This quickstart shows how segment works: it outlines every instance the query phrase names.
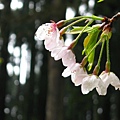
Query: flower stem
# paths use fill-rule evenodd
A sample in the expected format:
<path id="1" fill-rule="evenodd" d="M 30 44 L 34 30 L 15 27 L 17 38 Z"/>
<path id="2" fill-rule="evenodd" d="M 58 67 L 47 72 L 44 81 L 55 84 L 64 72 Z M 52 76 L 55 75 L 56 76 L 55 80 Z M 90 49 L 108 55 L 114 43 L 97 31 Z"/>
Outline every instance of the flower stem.
<path id="1" fill-rule="evenodd" d="M 63 35 L 68 28 L 74 25 L 73 25 L 87 19 L 91 19 L 91 20 L 101 20 L 101 21 L 104 20 L 104 18 L 93 15 L 92 16 L 78 16 L 78 17 L 71 18 L 72 19 L 64 20 L 64 24 L 68 23 L 68 22 L 72 22 L 72 23 L 63 28 L 60 30 L 60 34 Z M 73 20 L 74 22 L 72 22 Z M 74 20 L 75 20 L 75 21 Z"/>
<path id="2" fill-rule="evenodd" d="M 68 25 L 64 27 L 60 30 L 60 34 L 62 35 L 66 32 L 68 28 L 76 24 L 77 23 L 78 23 L 87 19 L 84 18 L 77 20 Z"/>
<path id="3" fill-rule="evenodd" d="M 95 75 L 98 75 L 100 68 L 100 64 L 102 56 L 105 43 L 105 39 L 104 41 L 103 39 L 102 44 L 99 57 L 98 60 L 98 62 L 93 71 L 94 76 Z"/>
<path id="4" fill-rule="evenodd" d="M 103 40 L 101 49 L 98 61 L 97 65 L 100 66 L 100 64 L 101 60 L 104 47 L 105 41 L 106 40 Z"/>
<path id="5" fill-rule="evenodd" d="M 100 38 L 99 40 L 93 47 L 87 55 L 87 57 L 91 54 L 94 49 L 101 43 L 102 39 Z"/>
<path id="6" fill-rule="evenodd" d="M 107 53 L 107 57 L 106 68 L 106 72 L 110 72 L 110 61 L 109 48 L 109 39 L 107 39 L 106 42 L 106 47 L 107 51 L 106 49 Z"/>
<path id="7" fill-rule="evenodd" d="M 100 64 L 103 52 L 105 41 L 104 39 L 102 42 L 102 44 L 99 56 L 97 65 L 95 67 L 93 71 L 94 76 L 95 75 L 98 75 L 100 68 Z"/>
<path id="8" fill-rule="evenodd" d="M 78 16 L 64 21 L 67 22 L 65 23 L 69 22 L 79 19 L 83 18 L 87 19 L 100 20 L 101 20 L 101 21 L 105 19 L 103 17 L 99 17 L 94 15 L 91 16 Z"/>
<path id="9" fill-rule="evenodd" d="M 106 44 L 107 52 L 107 61 L 110 62 L 110 58 L 109 51 L 109 39 L 105 41 L 108 43 Z"/>

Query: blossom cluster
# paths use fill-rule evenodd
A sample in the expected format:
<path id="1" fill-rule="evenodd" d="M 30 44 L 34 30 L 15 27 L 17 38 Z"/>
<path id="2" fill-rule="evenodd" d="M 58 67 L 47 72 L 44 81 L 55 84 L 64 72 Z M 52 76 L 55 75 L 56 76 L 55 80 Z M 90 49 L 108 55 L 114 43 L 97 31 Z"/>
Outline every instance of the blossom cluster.
<path id="1" fill-rule="evenodd" d="M 66 77 L 71 76 L 71 80 L 74 84 L 76 86 L 81 86 L 81 90 L 83 94 L 87 94 L 95 88 L 99 95 L 106 95 L 108 86 L 111 85 L 117 90 L 118 88 L 120 91 L 120 81 L 118 77 L 112 72 L 110 70 L 109 65 L 110 64 L 106 64 L 106 70 L 104 71 L 100 74 L 98 74 L 99 70 L 99 63 L 101 59 L 101 56 L 98 61 L 99 61 L 92 74 L 88 74 L 88 72 L 85 67 L 86 66 L 86 62 L 89 62 L 91 66 L 91 63 L 92 65 L 94 60 L 93 58 L 91 62 L 91 58 L 89 61 L 90 56 L 95 57 L 93 56 L 92 56 L 97 45 L 98 45 L 99 41 L 94 43 L 94 41 L 87 40 L 90 39 L 95 39 L 95 35 L 100 32 L 95 32 L 95 30 L 99 31 L 98 27 L 99 28 L 104 28 L 101 26 L 105 26 L 104 29 L 104 30 L 101 35 L 102 40 L 99 42 L 103 42 L 104 39 L 109 39 L 110 35 L 107 34 L 109 34 L 108 29 L 106 31 L 105 27 L 108 26 L 104 23 L 100 25 L 97 25 L 100 27 L 93 26 L 92 29 L 95 28 L 94 30 L 95 34 L 92 33 L 94 32 L 89 32 L 92 30 L 87 26 L 88 27 L 83 27 L 82 32 L 86 31 L 84 30 L 89 30 L 88 35 L 84 41 L 84 48 L 83 52 L 85 52 L 86 56 L 81 63 L 76 61 L 76 57 L 72 49 L 76 44 L 78 39 L 74 41 L 68 46 L 66 46 L 63 38 L 62 35 L 65 31 L 66 29 L 59 30 L 58 28 L 61 23 L 61 22 L 56 23 L 54 22 L 50 22 L 52 23 L 47 23 L 40 26 L 37 30 L 35 34 L 36 38 L 39 40 L 44 40 L 44 44 L 46 49 L 50 52 L 51 52 L 51 57 L 55 58 L 53 59 L 55 60 L 59 60 L 61 59 L 64 66 L 66 67 L 62 74 L 63 77 Z M 109 58 L 107 62 L 108 63 L 109 63 Z M 78 32 L 77 30 L 74 32 Z M 93 44 L 93 46 L 90 45 Z M 79 36 L 81 35 L 80 33 Z"/>

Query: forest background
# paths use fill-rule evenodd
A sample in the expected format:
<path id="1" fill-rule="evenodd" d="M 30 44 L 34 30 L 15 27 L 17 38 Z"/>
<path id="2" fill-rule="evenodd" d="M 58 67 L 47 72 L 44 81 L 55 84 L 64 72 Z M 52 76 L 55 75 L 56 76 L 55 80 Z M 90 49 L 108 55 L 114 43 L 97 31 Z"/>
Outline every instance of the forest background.
<path id="1" fill-rule="evenodd" d="M 120 91 L 115 91 L 113 87 L 108 87 L 108 92 L 106 96 L 99 96 L 94 90 L 87 95 L 83 95 L 81 92 L 80 87 L 75 87 L 69 77 L 64 79 L 61 75 L 64 68 L 61 63 L 61 61 L 55 61 L 50 57 L 50 53 L 44 49 L 43 42 L 35 40 L 34 36 L 35 32 L 40 25 L 47 22 L 50 22 L 50 20 L 54 20 L 56 22 L 62 19 L 68 19 L 68 18 L 80 15 L 89 15 L 94 14 L 94 15 L 111 17 L 115 14 L 120 11 L 120 0 L 106 0 L 103 2 L 98 3 L 94 0 L 0 0 L 0 120 L 120 120 Z M 119 52 L 120 48 L 120 20 L 117 20 L 113 26 L 113 35 L 110 41 L 111 70 L 120 78 L 120 56 Z M 76 48 L 78 59 L 82 59 L 81 52 L 83 46 L 82 44 L 83 40 L 81 39 L 78 46 Z M 69 40 L 73 40 L 74 36 L 66 35 L 66 39 L 69 43 Z M 103 63 L 105 58 L 103 56 Z"/>

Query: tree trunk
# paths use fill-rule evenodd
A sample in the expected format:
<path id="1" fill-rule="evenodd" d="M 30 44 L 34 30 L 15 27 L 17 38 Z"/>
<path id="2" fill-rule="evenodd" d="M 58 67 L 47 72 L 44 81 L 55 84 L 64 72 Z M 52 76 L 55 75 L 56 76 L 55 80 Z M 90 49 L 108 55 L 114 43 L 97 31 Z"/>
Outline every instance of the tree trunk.
<path id="1" fill-rule="evenodd" d="M 34 71 L 35 65 L 35 57 L 36 53 L 35 46 L 35 42 L 33 39 L 31 46 L 31 62 L 30 73 L 30 77 L 28 83 L 28 91 L 27 96 L 28 94 L 27 101 L 28 99 L 27 104 L 28 104 L 27 111 L 27 120 L 32 120 L 34 115 L 33 113 L 34 105 L 34 93 L 35 79 L 35 75 Z"/>
<path id="2" fill-rule="evenodd" d="M 37 112 L 36 110 L 37 118 L 39 120 L 45 120 L 45 111 L 46 111 L 45 109 L 46 107 L 45 108 L 46 104 L 47 88 L 48 76 L 48 68 L 47 70 L 48 66 L 48 50 L 47 52 L 44 48 L 42 52 L 42 54 L 44 55 L 43 58 L 42 62 L 43 60 L 43 66 L 42 64 L 41 69 L 39 74 L 38 81 L 39 93 L 37 99 L 37 104 L 36 102 L 37 106 L 36 105 L 37 110 L 36 108 Z"/>
<path id="3" fill-rule="evenodd" d="M 46 120 L 63 120 L 63 93 L 64 85 L 64 81 L 61 75 L 62 67 L 62 65 L 60 61 L 56 62 L 53 60 L 54 59 L 50 57 L 49 62 L 49 74 L 48 78 L 49 76 L 48 83 L 48 94 L 47 99 L 46 114 Z"/>
<path id="4" fill-rule="evenodd" d="M 64 84 L 64 80 L 61 75 L 63 68 L 63 64 L 62 66 L 61 61 L 54 61 L 53 58 L 50 57 L 50 55 L 49 53 L 48 60 L 49 61 L 48 64 L 49 64 L 48 67 L 49 67 L 48 70 L 48 90 L 47 94 L 46 111 L 46 120 L 63 120 L 63 96 L 64 92 L 63 94 Z M 48 16 L 48 21 L 52 19 L 53 20 L 56 22 L 57 21 L 61 19 L 64 19 L 65 17 L 66 6 L 66 2 L 64 2 L 64 5 L 62 1 L 63 0 L 54 0 L 50 1 L 49 5 L 46 5 L 46 8 L 48 12 L 50 9 L 50 14 Z"/>
<path id="5" fill-rule="evenodd" d="M 4 120 L 5 114 L 4 115 L 5 102 L 6 86 L 6 84 L 8 76 L 7 72 L 6 67 L 8 60 L 8 53 L 7 48 L 9 36 L 9 26 L 8 15 L 11 15 L 9 14 L 10 12 L 10 1 L 5 0 L 4 2 L 5 8 L 1 11 L 1 15 L 0 17 L 1 17 L 0 21 L 1 25 L 0 28 L 1 26 L 1 34 L 3 41 L 2 40 L 3 44 L 0 52 L 0 57 L 1 61 L 0 66 L 0 119 L 3 120 Z M 10 21 L 10 18 L 9 19 Z"/>

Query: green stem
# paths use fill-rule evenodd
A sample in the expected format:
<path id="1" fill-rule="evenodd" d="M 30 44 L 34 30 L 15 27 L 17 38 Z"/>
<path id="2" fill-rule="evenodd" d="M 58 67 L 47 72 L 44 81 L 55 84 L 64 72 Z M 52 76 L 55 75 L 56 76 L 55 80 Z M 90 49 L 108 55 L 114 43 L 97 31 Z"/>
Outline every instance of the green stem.
<path id="1" fill-rule="evenodd" d="M 78 23 L 82 21 L 87 19 L 83 18 L 78 20 L 77 20 L 68 25 L 64 27 L 60 30 L 60 34 L 62 35 L 66 32 L 68 28 L 76 24 L 77 23 Z"/>
<path id="2" fill-rule="evenodd" d="M 93 47 L 87 55 L 86 57 L 88 57 L 97 46 L 101 43 L 102 39 L 99 39 L 99 40 Z"/>
<path id="3" fill-rule="evenodd" d="M 109 39 L 106 40 L 107 44 L 106 42 L 106 47 L 107 51 L 106 49 L 107 53 L 107 57 L 106 68 L 106 72 L 110 72 L 110 61 L 109 48 Z"/>
<path id="4" fill-rule="evenodd" d="M 100 64 L 101 60 L 104 47 L 105 41 L 106 40 L 103 40 L 101 49 L 98 61 L 97 65 L 100 66 Z"/>
<path id="5" fill-rule="evenodd" d="M 110 58 L 109 51 L 109 39 L 107 39 L 106 42 L 107 42 L 106 46 L 107 50 L 107 61 L 110 62 Z"/>
<path id="6" fill-rule="evenodd" d="M 69 20 L 64 20 L 65 23 L 64 24 L 68 23 L 68 22 L 72 22 L 72 23 L 63 28 L 60 30 L 61 35 L 63 35 L 65 32 L 69 27 L 73 26 L 73 25 L 87 19 L 92 19 L 92 20 L 101 20 L 101 21 L 105 19 L 101 17 L 95 16 L 93 14 L 92 16 L 78 16 L 78 17 L 74 17 L 75 18 L 69 19 Z M 72 22 L 73 20 L 74 22 Z M 77 19 L 78 19 L 78 20 Z M 75 20 L 75 21 L 74 21 Z"/>
<path id="7" fill-rule="evenodd" d="M 105 41 L 104 39 L 100 39 L 102 40 L 102 44 L 99 56 L 98 62 L 93 71 L 94 76 L 95 75 L 98 75 L 100 68 L 100 64 L 103 52 Z"/>
<path id="8" fill-rule="evenodd" d="M 103 17 L 99 17 L 94 15 L 90 16 L 78 16 L 64 21 L 67 23 L 67 22 L 71 22 L 71 21 L 83 18 L 87 19 L 100 20 L 101 20 L 101 21 L 105 19 Z"/>
<path id="9" fill-rule="evenodd" d="M 82 18 L 73 22 L 64 28 L 66 28 L 67 29 L 75 24 L 80 22 L 86 20 L 85 18 Z"/>

